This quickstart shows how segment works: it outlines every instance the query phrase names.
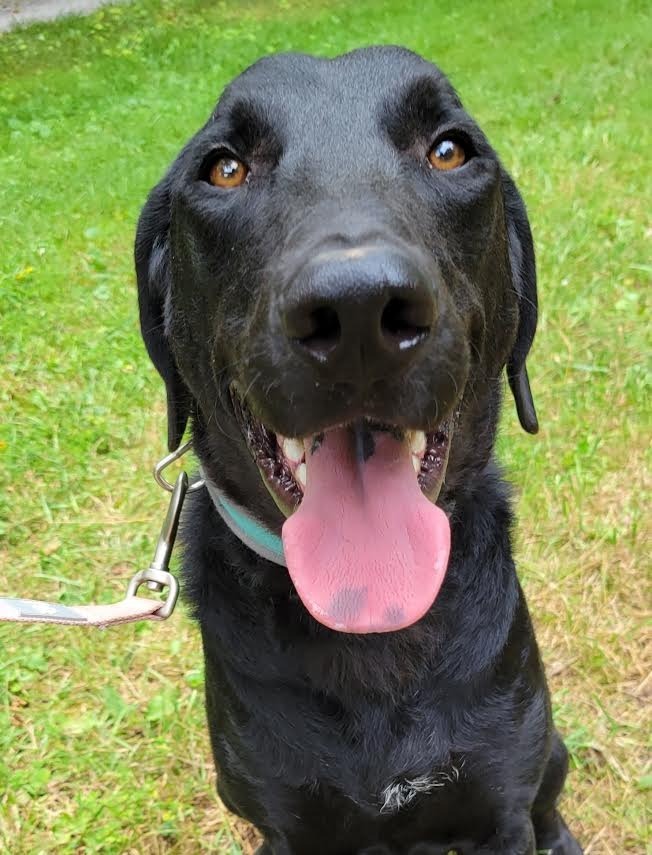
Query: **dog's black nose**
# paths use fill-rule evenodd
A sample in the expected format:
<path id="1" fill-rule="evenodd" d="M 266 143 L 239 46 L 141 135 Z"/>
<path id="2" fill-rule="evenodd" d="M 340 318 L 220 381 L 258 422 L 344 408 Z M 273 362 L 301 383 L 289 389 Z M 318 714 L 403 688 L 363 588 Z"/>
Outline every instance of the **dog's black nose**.
<path id="1" fill-rule="evenodd" d="M 316 365 L 328 379 L 362 385 L 404 369 L 420 354 L 429 338 L 436 319 L 434 288 L 426 282 L 417 265 L 398 252 L 370 247 L 359 247 L 320 253 L 297 276 L 286 295 L 281 312 L 283 330 L 296 352 Z"/>

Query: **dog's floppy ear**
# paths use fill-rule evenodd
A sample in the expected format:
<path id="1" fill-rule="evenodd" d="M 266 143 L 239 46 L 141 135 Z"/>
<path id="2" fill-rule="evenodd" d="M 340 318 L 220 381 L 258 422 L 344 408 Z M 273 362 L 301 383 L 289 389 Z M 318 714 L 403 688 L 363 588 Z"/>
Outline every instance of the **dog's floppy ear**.
<path id="1" fill-rule="evenodd" d="M 187 424 L 192 403 L 192 398 L 179 373 L 168 339 L 171 279 L 169 235 L 170 223 L 170 197 L 167 181 L 165 178 L 150 194 L 139 218 L 135 243 L 135 261 L 138 289 L 141 330 L 149 355 L 166 385 L 168 427 L 168 445 L 171 452 L 179 446 Z"/>
<path id="2" fill-rule="evenodd" d="M 503 181 L 509 257 L 514 288 L 518 296 L 519 318 L 516 340 L 507 362 L 507 374 L 510 387 L 515 400 L 518 416 L 522 427 L 528 432 L 533 434 L 538 431 L 538 422 L 526 366 L 526 359 L 535 335 L 537 320 L 537 300 L 535 256 L 533 242 L 525 205 L 513 181 L 507 174 L 503 172 Z"/>

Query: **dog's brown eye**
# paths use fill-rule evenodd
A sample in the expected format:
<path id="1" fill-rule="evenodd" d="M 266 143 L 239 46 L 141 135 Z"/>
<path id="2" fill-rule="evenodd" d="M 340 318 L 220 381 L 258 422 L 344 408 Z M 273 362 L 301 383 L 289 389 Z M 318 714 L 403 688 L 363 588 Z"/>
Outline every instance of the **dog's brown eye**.
<path id="1" fill-rule="evenodd" d="M 212 185 L 224 188 L 235 188 L 243 184 L 247 176 L 248 171 L 245 165 L 237 159 L 229 156 L 225 156 L 219 158 L 213 165 L 210 170 L 209 177 L 209 181 Z"/>
<path id="2" fill-rule="evenodd" d="M 466 153 L 463 146 L 451 139 L 443 139 L 436 143 L 432 148 L 428 154 L 428 159 L 431 166 L 436 169 L 446 171 L 458 168 L 466 162 Z"/>

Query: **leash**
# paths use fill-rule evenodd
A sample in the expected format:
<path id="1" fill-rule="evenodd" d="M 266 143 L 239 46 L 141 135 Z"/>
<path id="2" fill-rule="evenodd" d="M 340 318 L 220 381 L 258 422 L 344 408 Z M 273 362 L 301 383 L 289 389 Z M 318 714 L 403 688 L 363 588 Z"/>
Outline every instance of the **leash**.
<path id="1" fill-rule="evenodd" d="M 135 574 L 129 582 L 124 599 L 115 603 L 98 605 L 94 604 L 71 606 L 58 603 L 19 598 L 0 597 L 0 622 L 37 623 L 105 627 L 144 620 L 165 620 L 173 613 L 178 597 L 180 587 L 176 578 L 169 570 L 169 563 L 176 537 L 181 511 L 186 494 L 203 486 L 203 482 L 188 483 L 188 475 L 181 471 L 174 485 L 169 485 L 172 494 L 151 564 L 148 568 Z M 159 462 L 155 468 L 155 478 L 159 484 L 162 470 L 189 449 L 192 443 L 188 442 L 176 452 Z M 153 592 L 160 593 L 167 589 L 165 600 L 146 598 L 137 594 L 143 584 Z"/>
<path id="2" fill-rule="evenodd" d="M 209 480 L 200 467 L 200 478 L 190 485 L 186 472 L 181 472 L 173 484 L 164 477 L 164 470 L 188 452 L 193 445 L 190 440 L 160 460 L 154 468 L 153 475 L 158 485 L 172 494 L 151 564 L 146 570 L 136 573 L 129 582 L 124 600 L 104 605 L 93 604 L 72 606 L 51 602 L 20 598 L 0 597 L 0 622 L 37 623 L 105 627 L 145 620 L 165 620 L 173 613 L 179 594 L 178 580 L 168 569 L 177 533 L 180 516 L 186 495 L 205 487 L 217 511 L 230 530 L 247 546 L 262 557 L 282 566 L 286 566 L 281 538 L 266 528 L 247 511 L 225 496 L 216 484 Z M 138 596 L 138 590 L 144 585 L 153 592 L 160 593 L 167 589 L 165 601 Z"/>

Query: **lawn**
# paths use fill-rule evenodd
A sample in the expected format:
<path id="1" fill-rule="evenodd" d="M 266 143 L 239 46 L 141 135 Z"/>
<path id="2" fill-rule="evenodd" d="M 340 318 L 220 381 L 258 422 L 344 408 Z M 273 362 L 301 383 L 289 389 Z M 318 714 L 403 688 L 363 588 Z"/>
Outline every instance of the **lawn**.
<path id="1" fill-rule="evenodd" d="M 446 70 L 521 187 L 528 204 L 538 251 L 542 319 L 529 364 L 542 430 L 534 439 L 519 430 L 511 405 L 505 411 L 498 453 L 518 489 L 517 557 L 552 688 L 556 718 L 573 756 L 564 811 L 589 853 L 649 853 L 650 770 L 645 717 L 652 689 L 650 650 L 644 644 L 646 605 L 650 603 L 649 540 L 650 339 L 649 334 L 650 66 L 652 25 L 644 2 L 597 0 L 438 4 L 414 0 L 301 3 L 148 2 L 105 8 L 86 18 L 35 26 L 0 37 L 0 538 L 0 592 L 75 603 L 121 598 L 129 576 L 149 562 L 167 500 L 148 474 L 165 449 L 163 388 L 144 352 L 138 329 L 130 246 L 140 205 L 182 143 L 205 120 L 225 82 L 263 53 L 292 49 L 331 55 L 368 43 L 403 43 L 435 60 Z M 0 630 L 0 850 L 17 855 L 44 853 L 252 853 L 252 834 L 220 806 L 215 791 L 202 705 L 202 659 L 198 631 L 180 609 L 169 622 L 102 630 L 1 626 Z"/>

